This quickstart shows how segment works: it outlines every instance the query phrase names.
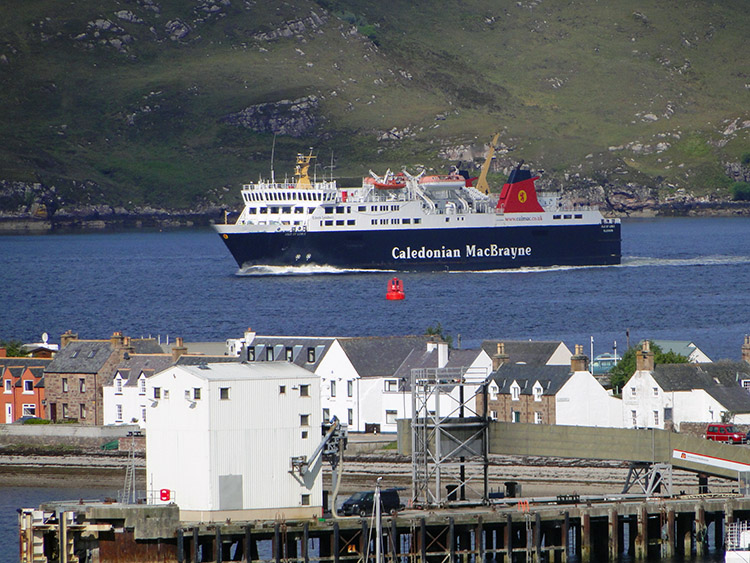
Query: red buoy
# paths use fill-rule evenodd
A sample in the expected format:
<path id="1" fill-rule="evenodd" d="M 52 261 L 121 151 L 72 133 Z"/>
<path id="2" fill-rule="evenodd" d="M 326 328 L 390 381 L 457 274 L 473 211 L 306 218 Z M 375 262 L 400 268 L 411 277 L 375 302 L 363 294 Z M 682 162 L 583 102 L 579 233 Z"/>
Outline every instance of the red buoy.
<path id="1" fill-rule="evenodd" d="M 405 296 L 403 288 L 403 284 L 401 280 L 395 277 L 389 282 L 386 297 L 387 300 L 403 300 Z"/>

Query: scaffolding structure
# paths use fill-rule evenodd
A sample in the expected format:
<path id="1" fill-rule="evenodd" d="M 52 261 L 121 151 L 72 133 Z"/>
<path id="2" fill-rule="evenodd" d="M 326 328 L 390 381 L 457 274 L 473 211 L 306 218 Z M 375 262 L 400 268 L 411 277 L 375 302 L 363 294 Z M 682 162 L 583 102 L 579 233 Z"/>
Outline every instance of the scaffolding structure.
<path id="1" fill-rule="evenodd" d="M 442 506 L 448 503 L 470 499 L 488 503 L 488 424 L 486 387 L 485 383 L 486 373 L 473 373 L 465 368 L 421 368 L 411 370 L 412 423 L 411 427 L 412 449 L 412 502 L 417 505 L 428 506 Z M 466 472 L 467 459 L 474 469 L 478 463 L 482 465 L 481 473 L 474 471 Z"/>

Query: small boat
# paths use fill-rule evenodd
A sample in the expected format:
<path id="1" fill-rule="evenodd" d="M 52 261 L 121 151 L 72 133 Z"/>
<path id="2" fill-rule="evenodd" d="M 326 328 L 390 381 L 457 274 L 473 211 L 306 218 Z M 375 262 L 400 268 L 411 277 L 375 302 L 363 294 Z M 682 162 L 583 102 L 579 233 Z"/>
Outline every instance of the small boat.
<path id="1" fill-rule="evenodd" d="M 383 178 L 375 178 L 373 182 L 374 187 L 381 190 L 396 190 L 406 188 L 406 177 L 404 173 L 391 174 L 389 170 Z"/>
<path id="2" fill-rule="evenodd" d="M 738 521 L 727 524 L 726 531 L 725 557 L 724 559 L 725 563 L 750 563 L 750 524 L 746 521 Z"/>
<path id="3" fill-rule="evenodd" d="M 609 373 L 621 359 L 619 355 L 608 353 L 604 353 L 595 357 L 592 363 L 592 375 L 603 375 Z"/>
<path id="4" fill-rule="evenodd" d="M 464 188 L 466 185 L 466 179 L 459 175 L 450 174 L 452 175 L 433 175 L 421 177 L 418 181 L 420 187 L 426 190 L 432 190 L 436 191 L 443 190 L 452 190 Z"/>

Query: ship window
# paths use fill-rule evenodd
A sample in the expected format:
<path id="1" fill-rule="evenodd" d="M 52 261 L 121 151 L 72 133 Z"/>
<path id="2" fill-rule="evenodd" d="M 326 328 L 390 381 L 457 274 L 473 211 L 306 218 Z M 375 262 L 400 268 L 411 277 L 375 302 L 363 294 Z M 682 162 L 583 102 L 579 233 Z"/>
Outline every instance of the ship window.
<path id="1" fill-rule="evenodd" d="M 399 219 L 392 219 L 391 222 L 391 224 L 399 224 Z"/>
<path id="2" fill-rule="evenodd" d="M 407 218 L 405 218 L 402 220 L 402 224 L 409 224 L 411 223 L 411 219 Z"/>
<path id="3" fill-rule="evenodd" d="M 563 218 L 566 219 L 571 219 L 572 217 L 573 216 L 569 214 L 565 214 Z"/>
<path id="4" fill-rule="evenodd" d="M 377 224 L 377 220 L 375 219 L 371 219 L 371 223 L 372 225 L 376 225 Z"/>
<path id="5" fill-rule="evenodd" d="M 291 207 L 283 207 L 282 210 L 285 213 L 291 213 Z"/>
<path id="6" fill-rule="evenodd" d="M 445 219 L 446 222 L 448 222 L 451 220 L 449 219 L 451 218 L 447 217 Z"/>
<path id="7" fill-rule="evenodd" d="M 386 225 L 388 224 L 388 220 L 386 219 L 381 219 L 380 222 L 380 224 Z"/>
<path id="8" fill-rule="evenodd" d="M 553 219 L 557 220 L 561 218 L 561 215 L 553 215 Z"/>
<path id="9" fill-rule="evenodd" d="M 259 210 L 260 213 L 263 214 L 267 214 L 268 212 L 268 208 L 266 207 L 260 207 Z"/>
<path id="10" fill-rule="evenodd" d="M 339 214 L 341 214 L 345 212 L 345 208 L 343 207 L 337 207 L 336 209 L 336 213 Z"/>
<path id="11" fill-rule="evenodd" d="M 421 223 L 421 219 L 419 218 L 415 218 L 414 220 L 414 224 L 419 224 Z"/>
<path id="12" fill-rule="evenodd" d="M 280 208 L 277 206 L 272 206 L 270 209 L 271 213 L 278 214 Z"/>
<path id="13" fill-rule="evenodd" d="M 361 212 L 365 212 L 366 210 L 366 206 L 358 206 L 358 211 Z"/>
<path id="14" fill-rule="evenodd" d="M 251 214 L 256 214 L 257 212 L 257 208 L 251 207 L 252 208 L 248 208 L 248 213 Z"/>
<path id="15" fill-rule="evenodd" d="M 347 225 L 351 226 L 355 225 L 355 220 L 351 219 L 349 220 L 347 220 Z"/>
<path id="16" fill-rule="evenodd" d="M 333 212 L 333 207 L 330 207 L 328 206 L 324 208 L 324 212 L 327 214 L 332 214 Z"/>
<path id="17" fill-rule="evenodd" d="M 397 205 L 392 205 L 391 208 L 392 211 L 397 211 L 399 210 L 399 206 Z"/>
<path id="18" fill-rule="evenodd" d="M 344 224 L 344 220 L 336 220 L 336 225 L 339 226 L 343 226 Z"/>
<path id="19" fill-rule="evenodd" d="M 582 219 L 582 214 L 575 214 L 574 218 L 575 217 L 577 219 Z"/>
<path id="20" fill-rule="evenodd" d="M 300 214 L 303 213 L 303 207 L 296 207 L 295 206 L 294 211 L 296 214 Z"/>
<path id="21" fill-rule="evenodd" d="M 388 206 L 386 205 L 382 205 L 384 206 L 380 206 L 380 211 L 388 211 Z"/>
<path id="22" fill-rule="evenodd" d="M 377 206 L 371 206 L 371 211 L 373 212 L 377 211 Z"/>
<path id="23" fill-rule="evenodd" d="M 311 214 L 315 211 L 315 208 L 314 207 L 310 207 L 309 209 L 308 207 L 308 213 Z"/>
<path id="24" fill-rule="evenodd" d="M 333 225 L 333 221 L 331 220 L 326 220 L 325 223 L 326 226 L 331 226 Z"/>

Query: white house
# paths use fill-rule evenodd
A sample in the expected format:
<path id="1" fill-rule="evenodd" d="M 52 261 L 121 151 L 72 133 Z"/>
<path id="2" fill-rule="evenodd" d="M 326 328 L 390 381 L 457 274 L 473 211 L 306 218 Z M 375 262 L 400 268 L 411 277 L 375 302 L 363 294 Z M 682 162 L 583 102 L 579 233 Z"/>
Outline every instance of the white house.
<path id="1" fill-rule="evenodd" d="M 502 348 L 502 353 L 506 356 L 505 363 L 522 364 L 537 366 L 548 365 L 569 366 L 573 355 L 568 347 L 561 341 L 505 340 L 484 340 L 481 347 L 491 358 L 498 354 L 498 349 Z"/>
<path id="2" fill-rule="evenodd" d="M 657 345 L 664 353 L 673 352 L 688 358 L 689 363 L 708 363 L 713 362 L 697 345 L 690 341 L 664 340 L 652 340 L 653 344 Z"/>
<path id="3" fill-rule="evenodd" d="M 322 478 L 320 474 L 320 460 L 307 472 L 292 470 L 292 459 L 311 459 L 321 440 L 321 419 L 319 377 L 307 370 L 284 361 L 256 363 L 218 363 L 195 366 L 174 366 L 147 379 L 148 412 L 147 419 L 147 480 L 152 504 L 174 502 L 180 507 L 180 520 L 201 522 L 268 518 L 273 519 L 313 518 L 322 516 Z"/>
<path id="4" fill-rule="evenodd" d="M 750 424 L 750 393 L 745 386 L 745 382 L 750 383 L 750 365 L 744 362 L 722 362 L 699 364 L 664 364 L 654 365 L 654 355 L 648 342 L 644 342 L 636 357 L 637 365 L 635 373 L 622 387 L 623 410 L 623 425 L 627 428 L 666 428 L 673 425 L 677 430 L 682 422 L 721 422 L 723 417 L 730 417 L 735 423 Z"/>

